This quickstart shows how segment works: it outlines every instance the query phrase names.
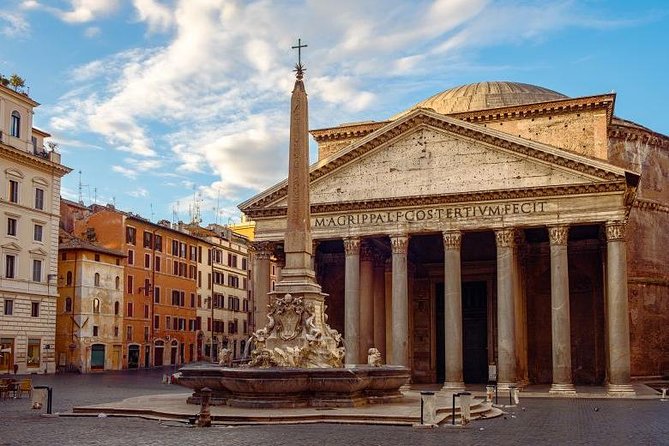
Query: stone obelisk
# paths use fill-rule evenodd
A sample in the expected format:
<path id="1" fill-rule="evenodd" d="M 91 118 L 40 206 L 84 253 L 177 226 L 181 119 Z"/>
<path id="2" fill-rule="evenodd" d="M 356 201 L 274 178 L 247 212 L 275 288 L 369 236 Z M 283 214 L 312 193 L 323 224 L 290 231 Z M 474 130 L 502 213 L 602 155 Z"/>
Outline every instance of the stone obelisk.
<path id="1" fill-rule="evenodd" d="M 325 295 L 317 283 L 312 265 L 312 243 L 310 213 L 309 182 L 308 108 L 307 97 L 303 81 L 304 69 L 300 61 L 295 68 L 296 78 L 291 100 L 289 162 L 287 194 L 287 223 L 284 241 L 285 266 L 282 270 L 280 282 L 276 284 L 275 291 L 269 293 L 268 322 L 266 327 L 255 332 L 253 336 L 256 347 L 252 354 L 251 366 L 262 367 L 281 366 L 307 368 L 342 367 L 344 354 L 339 333 L 328 326 L 325 314 Z"/>

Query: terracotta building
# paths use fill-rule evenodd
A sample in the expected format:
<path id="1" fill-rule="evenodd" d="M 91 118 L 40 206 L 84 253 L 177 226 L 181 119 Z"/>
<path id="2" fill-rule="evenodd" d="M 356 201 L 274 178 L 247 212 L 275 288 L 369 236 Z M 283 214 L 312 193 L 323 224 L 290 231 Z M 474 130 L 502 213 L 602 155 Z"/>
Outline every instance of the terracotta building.
<path id="1" fill-rule="evenodd" d="M 26 94 L 0 85 L 0 371 L 5 372 L 16 369 L 18 373 L 53 373 L 55 369 L 54 343 L 56 322 L 58 231 L 61 177 L 71 170 L 62 164 L 60 154 L 52 150 L 45 150 L 44 139 L 51 135 L 33 127 L 33 113 L 38 104 Z"/>
<path id="2" fill-rule="evenodd" d="M 84 213 L 73 212 L 71 221 L 66 221 L 67 209 L 63 211 L 64 226 L 71 225 L 75 235 L 86 238 L 106 248 L 120 251 L 126 255 L 124 263 L 123 334 L 123 368 L 135 368 L 187 363 L 196 360 L 196 316 L 197 239 L 167 222 L 153 223 L 136 215 L 119 211 L 110 206 L 93 205 Z"/>
<path id="3" fill-rule="evenodd" d="M 56 311 L 56 340 L 55 344 L 57 365 L 57 370 L 87 373 L 93 371 L 120 370 L 123 364 L 124 288 L 124 263 L 126 255 L 120 251 L 108 249 L 83 239 L 71 236 L 62 230 L 59 252 L 58 286 L 59 296 Z"/>
<path id="4" fill-rule="evenodd" d="M 669 137 L 614 115 L 615 93 L 572 98 L 542 87 L 512 82 L 482 82 L 445 90 L 384 121 L 344 124 L 310 132 L 319 145 L 319 158 L 310 169 L 311 224 L 317 277 L 328 297 L 329 323 L 345 335 L 348 363 L 365 362 L 367 347 L 376 346 L 389 363 L 410 366 L 414 382 L 443 383 L 446 389 L 461 389 L 470 384 L 487 382 L 492 371 L 500 384 L 550 384 L 552 393 L 574 394 L 574 384 L 606 384 L 612 394 L 632 393 L 631 378 L 660 375 L 669 369 L 669 194 Z M 270 258 L 282 247 L 286 224 L 287 183 L 283 181 L 241 204 L 240 209 L 255 222 L 256 257 L 254 262 L 256 310 L 269 290 Z"/>

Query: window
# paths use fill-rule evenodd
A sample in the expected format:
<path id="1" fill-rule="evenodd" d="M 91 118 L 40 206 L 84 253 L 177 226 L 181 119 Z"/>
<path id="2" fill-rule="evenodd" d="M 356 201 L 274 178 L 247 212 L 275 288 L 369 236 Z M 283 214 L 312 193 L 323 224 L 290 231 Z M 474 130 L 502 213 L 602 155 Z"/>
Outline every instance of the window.
<path id="1" fill-rule="evenodd" d="M 99 313 L 100 311 L 100 299 L 96 298 L 94 298 L 93 301 L 93 313 Z"/>
<path id="2" fill-rule="evenodd" d="M 195 307 L 195 295 L 196 294 L 192 293 L 190 295 L 190 305 L 191 307 Z"/>
<path id="3" fill-rule="evenodd" d="M 160 303 L 160 287 L 154 287 L 154 302 L 156 303 Z"/>
<path id="4" fill-rule="evenodd" d="M 154 315 L 154 329 L 159 329 L 160 327 L 160 316 L 158 315 Z"/>
<path id="5" fill-rule="evenodd" d="M 128 341 L 132 341 L 132 326 L 127 326 L 126 329 L 126 340 Z"/>
<path id="6" fill-rule="evenodd" d="M 68 271 L 66 274 L 66 285 L 72 285 L 73 276 L 71 271 Z"/>
<path id="7" fill-rule="evenodd" d="M 119 328 L 118 326 L 114 326 L 114 337 L 118 337 L 119 335 Z"/>
<path id="8" fill-rule="evenodd" d="M 166 329 L 170 329 L 171 327 L 171 318 L 170 316 L 166 316 Z"/>
<path id="9" fill-rule="evenodd" d="M 129 266 L 134 264 L 134 251 L 132 250 L 128 250 L 127 262 Z"/>
<path id="10" fill-rule="evenodd" d="M 133 294 L 133 276 L 128 276 L 127 281 L 127 293 L 129 294 Z"/>
<path id="11" fill-rule="evenodd" d="M 144 267 L 148 269 L 151 267 L 151 257 L 148 253 L 144 255 Z"/>
<path id="12" fill-rule="evenodd" d="M 160 272 L 161 270 L 161 257 L 157 256 L 156 255 L 154 262 L 154 267 L 155 271 Z"/>
<path id="13" fill-rule="evenodd" d="M 72 312 L 72 299 L 69 297 L 68 296 L 65 300 L 65 312 L 68 312 L 66 313 Z"/>
<path id="14" fill-rule="evenodd" d="M 151 248 L 153 244 L 153 236 L 151 232 L 145 231 L 143 233 L 143 247 L 146 248 Z"/>
<path id="15" fill-rule="evenodd" d="M 162 252 L 162 236 L 157 234 L 155 234 L 154 239 L 154 248 L 157 252 L 158 251 Z"/>
<path id="16" fill-rule="evenodd" d="M 149 307 L 148 305 L 144 305 L 144 318 L 147 319 L 149 318 Z"/>
<path id="17" fill-rule="evenodd" d="M 32 280 L 35 282 L 41 282 L 42 280 L 42 260 L 33 259 L 33 271 Z"/>
<path id="18" fill-rule="evenodd" d="M 115 315 L 119 315 L 120 311 L 120 304 L 117 300 L 114 304 L 114 313 Z"/>
<path id="19" fill-rule="evenodd" d="M 144 329 L 144 341 L 148 341 L 149 339 L 149 327 L 145 326 Z"/>
<path id="20" fill-rule="evenodd" d="M 242 270 L 247 270 L 247 259 L 244 257 L 242 257 L 242 261 L 241 262 L 242 266 Z"/>
<path id="21" fill-rule="evenodd" d="M 100 260 L 100 254 L 95 254 L 94 256 L 94 260 L 97 262 L 101 261 Z"/>
<path id="22" fill-rule="evenodd" d="M 148 297 L 149 295 L 150 297 L 151 289 L 151 284 L 149 279 L 147 277 L 144 282 L 143 290 L 144 292 L 144 296 Z"/>
<path id="23" fill-rule="evenodd" d="M 39 317 L 39 309 L 40 303 L 38 302 L 31 302 L 31 317 Z"/>
<path id="24" fill-rule="evenodd" d="M 99 327 L 97 326 L 93 326 L 93 336 L 95 337 L 99 336 Z"/>
<path id="25" fill-rule="evenodd" d="M 8 218 L 7 221 L 7 235 L 14 236 L 18 235 L 17 234 L 17 220 L 14 218 Z"/>
<path id="26" fill-rule="evenodd" d="M 4 302 L 4 315 L 12 315 L 13 313 L 13 305 L 14 301 L 10 299 L 5 299 Z"/>
<path id="27" fill-rule="evenodd" d="M 34 206 L 36 209 L 43 210 L 44 208 L 44 190 L 40 188 L 36 188 L 35 191 L 35 202 Z"/>
<path id="28" fill-rule="evenodd" d="M 19 185 L 18 181 L 14 180 L 9 180 L 9 201 L 13 203 L 18 203 L 19 201 Z"/>
<path id="29" fill-rule="evenodd" d="M 10 130 L 11 136 L 18 138 L 20 137 L 21 116 L 20 115 L 18 111 L 13 111 L 11 115 L 11 126 Z"/>
<path id="30" fill-rule="evenodd" d="M 94 276 L 94 286 L 99 287 L 100 285 L 100 274 L 96 272 Z"/>
<path id="31" fill-rule="evenodd" d="M 115 289 L 118 290 L 120 289 L 120 278 L 121 277 L 117 276 L 115 278 Z"/>
<path id="32" fill-rule="evenodd" d="M 33 368 L 38 368 L 40 365 L 40 359 L 41 343 L 40 339 L 28 339 L 27 358 L 27 366 Z"/>
<path id="33" fill-rule="evenodd" d="M 127 307 L 127 311 L 126 316 L 129 317 L 133 317 L 133 304 L 132 302 L 128 302 Z"/>
<path id="34" fill-rule="evenodd" d="M 136 242 L 136 229 L 132 227 L 126 227 L 126 243 L 134 245 Z"/>

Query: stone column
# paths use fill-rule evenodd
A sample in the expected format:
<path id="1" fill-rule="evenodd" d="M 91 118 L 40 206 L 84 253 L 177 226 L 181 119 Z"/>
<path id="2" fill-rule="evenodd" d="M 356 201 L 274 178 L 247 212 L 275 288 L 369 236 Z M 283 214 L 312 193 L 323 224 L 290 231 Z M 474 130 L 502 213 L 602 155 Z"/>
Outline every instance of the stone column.
<path id="1" fill-rule="evenodd" d="M 391 364 L 409 367 L 408 334 L 408 278 L 407 261 L 408 239 L 407 235 L 390 236 L 392 251 L 392 351 Z"/>
<path id="2" fill-rule="evenodd" d="M 385 257 L 378 253 L 374 256 L 373 267 L 373 293 L 374 327 L 373 331 L 374 333 L 373 344 L 380 352 L 385 363 L 386 360 L 386 319 L 385 314 L 386 310 L 385 305 Z"/>
<path id="3" fill-rule="evenodd" d="M 254 265 L 254 269 L 253 273 L 255 306 L 255 330 L 265 327 L 267 323 L 267 307 L 269 303 L 270 281 L 270 259 L 272 252 L 272 247 L 270 242 L 253 242 Z"/>
<path id="4" fill-rule="evenodd" d="M 497 368 L 498 387 L 507 389 L 509 385 L 516 384 L 515 317 L 513 285 L 513 269 L 517 266 L 513 264 L 514 257 L 514 241 L 515 231 L 511 229 L 495 230 L 497 251 L 497 315 L 498 337 L 498 361 Z"/>
<path id="5" fill-rule="evenodd" d="M 443 390 L 450 391 L 459 391 L 464 390 L 463 369 L 463 336 L 461 280 L 461 240 L 462 236 L 460 231 L 447 231 L 443 233 L 444 253 L 444 292 L 445 356 L 445 378 Z"/>
<path id="6" fill-rule="evenodd" d="M 360 258 L 360 324 L 359 363 L 363 364 L 367 362 L 367 353 L 369 349 L 374 346 L 374 311 L 373 288 L 373 252 L 371 248 L 366 242 L 361 243 Z"/>
<path id="7" fill-rule="evenodd" d="M 608 392 L 612 394 L 635 394 L 630 382 L 630 350 L 627 275 L 626 242 L 625 237 L 626 222 L 618 221 L 606 222 L 607 256 L 607 299 L 606 306 L 608 345 Z"/>
<path id="8" fill-rule="evenodd" d="M 360 307 L 360 240 L 356 237 L 344 238 L 345 262 L 345 294 L 344 298 L 345 322 L 345 331 L 344 336 L 346 352 L 345 359 L 345 364 L 357 364 L 359 361 L 359 345 Z"/>
<path id="9" fill-rule="evenodd" d="M 571 352 L 570 315 L 568 263 L 568 239 L 569 227 L 565 225 L 549 227 L 551 278 L 551 309 L 552 347 L 552 361 L 553 379 L 550 393 L 559 394 L 576 394 L 572 381 Z"/>
<path id="10" fill-rule="evenodd" d="M 527 297 L 524 285 L 524 276 L 526 256 L 526 245 L 525 234 L 523 230 L 518 230 L 515 235 L 514 260 L 515 265 L 513 279 L 514 283 L 514 287 L 516 348 L 517 360 L 516 364 L 518 385 L 521 387 L 529 383 L 528 374 L 528 353 L 527 330 Z"/>

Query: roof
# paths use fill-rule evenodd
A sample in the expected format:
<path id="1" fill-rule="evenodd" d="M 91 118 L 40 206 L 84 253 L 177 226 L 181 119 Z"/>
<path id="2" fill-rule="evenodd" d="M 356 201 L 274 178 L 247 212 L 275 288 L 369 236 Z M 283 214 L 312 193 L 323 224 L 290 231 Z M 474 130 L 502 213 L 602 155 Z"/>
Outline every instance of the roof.
<path id="1" fill-rule="evenodd" d="M 440 114 L 449 114 L 521 105 L 551 101 L 568 98 L 564 94 L 542 87 L 524 83 L 504 81 L 489 81 L 463 85 L 440 92 L 418 103 L 401 113 L 390 118 L 392 120 L 397 119 L 418 108 L 429 108 Z"/>
<path id="2" fill-rule="evenodd" d="M 86 250 L 99 253 L 106 254 L 119 257 L 126 257 L 126 254 L 120 251 L 103 247 L 101 246 L 76 237 L 70 236 L 70 238 L 60 243 L 59 244 L 59 251 L 70 250 Z"/>

